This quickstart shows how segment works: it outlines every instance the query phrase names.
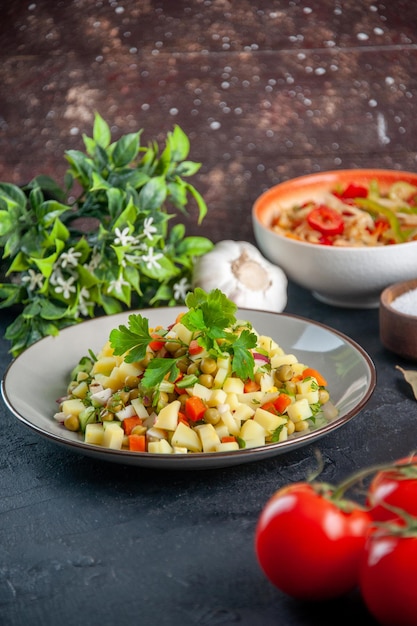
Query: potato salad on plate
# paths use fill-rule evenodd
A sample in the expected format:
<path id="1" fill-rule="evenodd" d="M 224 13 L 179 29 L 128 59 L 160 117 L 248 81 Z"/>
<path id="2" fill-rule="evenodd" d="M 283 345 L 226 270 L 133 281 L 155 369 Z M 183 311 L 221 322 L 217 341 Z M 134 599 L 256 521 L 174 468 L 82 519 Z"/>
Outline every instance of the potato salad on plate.
<path id="1" fill-rule="evenodd" d="M 235 318 L 237 306 L 218 289 L 208 292 L 198 288 L 186 295 L 186 309 L 167 327 L 150 327 L 148 319 L 137 313 L 129 315 L 128 323 L 112 330 L 99 354 L 88 353 L 72 370 L 65 396 L 58 399 L 59 408 L 54 417 L 65 428 L 79 433 L 85 443 L 115 450 L 128 450 L 140 453 L 167 454 L 222 453 L 263 446 L 282 441 L 320 427 L 337 417 L 337 409 L 332 403 L 325 378 L 312 364 L 300 363 L 294 354 L 287 354 L 273 338 L 258 333 L 249 322 Z"/>

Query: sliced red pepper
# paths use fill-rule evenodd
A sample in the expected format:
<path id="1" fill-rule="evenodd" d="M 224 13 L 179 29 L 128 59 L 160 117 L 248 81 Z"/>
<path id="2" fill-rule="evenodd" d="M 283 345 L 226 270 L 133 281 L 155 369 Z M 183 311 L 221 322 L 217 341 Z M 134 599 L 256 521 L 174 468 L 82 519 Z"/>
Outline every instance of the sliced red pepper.
<path id="1" fill-rule="evenodd" d="M 165 346 L 165 341 L 166 340 L 162 339 L 161 335 L 155 332 L 150 334 L 153 339 L 154 340 L 149 343 L 149 347 L 155 352 L 157 352 Z"/>
<path id="2" fill-rule="evenodd" d="M 343 217 L 336 211 L 325 205 L 320 205 L 311 211 L 307 216 L 307 221 L 310 227 L 315 230 L 326 236 L 341 235 L 344 230 L 344 224 Z"/>
<path id="3" fill-rule="evenodd" d="M 334 191 L 333 194 L 340 198 L 349 199 L 353 199 L 359 197 L 368 197 L 368 192 L 367 188 L 361 185 L 358 185 L 354 183 L 349 183 L 346 188 L 342 192 Z"/>
<path id="4" fill-rule="evenodd" d="M 189 344 L 188 349 L 188 351 L 191 356 L 196 355 L 202 352 L 203 351 L 203 347 L 199 345 L 198 341 L 196 339 L 192 339 Z"/>

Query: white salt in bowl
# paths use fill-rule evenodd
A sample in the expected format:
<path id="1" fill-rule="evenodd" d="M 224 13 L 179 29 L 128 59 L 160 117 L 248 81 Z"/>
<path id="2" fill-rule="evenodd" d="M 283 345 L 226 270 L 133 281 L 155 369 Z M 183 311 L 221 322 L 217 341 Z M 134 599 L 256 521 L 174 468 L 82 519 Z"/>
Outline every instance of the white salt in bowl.
<path id="1" fill-rule="evenodd" d="M 258 247 L 267 259 L 282 268 L 289 279 L 312 292 L 316 298 L 330 305 L 353 308 L 378 308 L 382 290 L 398 281 L 411 280 L 417 276 L 417 241 L 381 246 L 341 247 L 313 244 L 279 234 L 272 229 L 273 219 L 282 208 L 291 207 L 311 200 L 320 201 L 324 194 L 340 186 L 344 187 L 350 183 L 367 186 L 373 181 L 377 181 L 381 192 L 386 191 L 394 182 L 405 181 L 417 187 L 417 173 L 377 169 L 351 169 L 325 172 L 298 177 L 279 184 L 266 191 L 255 201 L 252 211 L 252 219 L 255 237 Z"/>
<path id="2" fill-rule="evenodd" d="M 385 348 L 398 355 L 408 360 L 417 361 L 417 278 L 411 280 L 399 282 L 392 285 L 383 290 L 380 300 L 379 318 L 380 334 L 380 339 Z"/>

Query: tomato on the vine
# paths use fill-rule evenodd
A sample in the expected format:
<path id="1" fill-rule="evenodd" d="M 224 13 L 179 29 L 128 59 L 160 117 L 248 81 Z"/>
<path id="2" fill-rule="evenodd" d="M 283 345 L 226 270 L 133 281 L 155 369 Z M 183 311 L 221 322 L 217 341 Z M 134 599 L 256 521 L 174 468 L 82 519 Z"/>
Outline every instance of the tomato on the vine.
<path id="1" fill-rule="evenodd" d="M 309 600 L 319 600 L 337 597 L 351 590 L 358 583 L 359 565 L 371 522 L 369 514 L 353 501 L 345 500 L 335 497 L 337 492 L 329 486 L 322 483 L 310 483 L 304 482 L 287 486 L 276 492 L 264 507 L 259 518 L 255 535 L 255 548 L 258 561 L 267 578 L 277 587 L 287 594 L 297 598 Z"/>
<path id="2" fill-rule="evenodd" d="M 364 557 L 361 565 L 359 579 L 360 590 L 365 603 L 371 614 L 384 626 L 417 626 L 417 595 L 416 591 L 417 575 L 417 535 L 416 530 L 407 532 L 402 527 L 401 532 L 390 531 L 388 527 L 377 531 L 370 535 L 365 547 Z"/>
<path id="3" fill-rule="evenodd" d="M 367 505 L 371 516 L 373 520 L 378 521 L 397 520 L 400 525 L 406 523 L 396 511 L 396 509 L 400 509 L 413 516 L 417 516 L 417 456 L 412 459 L 407 458 L 397 461 L 395 466 L 389 467 L 380 471 L 375 475 L 368 488 L 367 501 Z"/>

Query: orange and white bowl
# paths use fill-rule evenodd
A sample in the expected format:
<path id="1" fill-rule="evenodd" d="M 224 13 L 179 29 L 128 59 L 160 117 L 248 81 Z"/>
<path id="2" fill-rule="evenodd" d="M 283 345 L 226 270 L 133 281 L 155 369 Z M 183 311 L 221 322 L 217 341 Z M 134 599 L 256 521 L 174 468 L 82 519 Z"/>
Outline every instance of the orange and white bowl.
<path id="1" fill-rule="evenodd" d="M 256 242 L 260 250 L 266 258 L 283 269 L 289 279 L 312 292 L 316 298 L 331 305 L 353 308 L 378 308 L 381 292 L 389 285 L 395 282 L 417 278 L 417 241 L 377 246 L 351 246 L 343 247 L 310 243 L 277 233 L 272 228 L 272 222 L 280 211 L 311 201 L 321 201 L 324 195 L 340 186 L 345 188 L 350 182 L 368 187 L 372 181 L 377 181 L 381 192 L 385 192 L 394 182 L 403 181 L 417 187 L 417 173 L 378 169 L 352 169 L 326 172 L 298 177 L 274 186 L 262 194 L 255 202 L 252 209 L 252 220 Z"/>

